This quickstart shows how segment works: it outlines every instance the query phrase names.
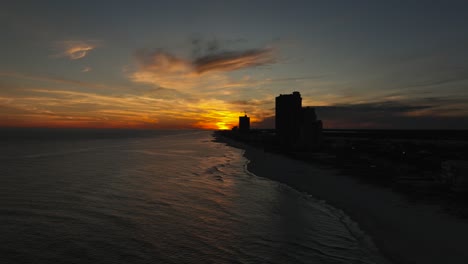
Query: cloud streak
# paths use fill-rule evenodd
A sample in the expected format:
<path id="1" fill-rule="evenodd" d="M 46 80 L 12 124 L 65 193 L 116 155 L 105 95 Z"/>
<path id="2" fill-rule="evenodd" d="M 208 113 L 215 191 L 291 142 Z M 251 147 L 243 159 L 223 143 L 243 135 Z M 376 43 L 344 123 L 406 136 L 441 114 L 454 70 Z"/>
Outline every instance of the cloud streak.
<path id="1" fill-rule="evenodd" d="M 232 71 L 252 67 L 270 64 L 274 63 L 275 61 L 273 57 L 273 51 L 270 47 L 265 49 L 254 49 L 242 51 L 226 52 L 222 52 L 197 58 L 192 62 L 194 66 L 195 71 L 200 74 L 213 71 Z"/>
<path id="2" fill-rule="evenodd" d="M 135 56 L 138 67 L 136 71 L 130 74 L 130 79 L 135 82 L 148 83 L 165 88 L 180 89 L 184 90 L 196 88 L 204 89 L 217 88 L 223 88 L 243 85 L 232 81 L 226 74 L 228 72 L 275 63 L 273 51 L 270 47 L 263 49 L 254 49 L 239 51 L 221 51 L 191 59 L 182 58 L 162 50 L 140 50 L 136 52 Z"/>
<path id="3" fill-rule="evenodd" d="M 56 56 L 61 57 L 66 57 L 72 60 L 82 59 L 86 56 L 93 50 L 99 46 L 99 42 L 97 41 L 61 41 L 56 43 L 56 46 L 62 51 Z"/>

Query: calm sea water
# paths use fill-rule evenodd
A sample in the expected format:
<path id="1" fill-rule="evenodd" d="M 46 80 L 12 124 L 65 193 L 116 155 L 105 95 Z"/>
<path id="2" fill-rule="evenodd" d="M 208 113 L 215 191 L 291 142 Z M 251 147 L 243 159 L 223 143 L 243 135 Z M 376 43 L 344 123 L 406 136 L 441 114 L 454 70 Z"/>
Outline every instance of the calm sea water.
<path id="1" fill-rule="evenodd" d="M 374 263 L 377 258 L 365 235 L 340 211 L 322 202 L 279 183 L 255 176 L 247 171 L 242 151 L 214 141 L 210 131 L 165 131 L 131 135 L 105 136 L 101 133 L 37 139 L 18 136 L 0 142 L 0 249 L 1 263 Z"/>

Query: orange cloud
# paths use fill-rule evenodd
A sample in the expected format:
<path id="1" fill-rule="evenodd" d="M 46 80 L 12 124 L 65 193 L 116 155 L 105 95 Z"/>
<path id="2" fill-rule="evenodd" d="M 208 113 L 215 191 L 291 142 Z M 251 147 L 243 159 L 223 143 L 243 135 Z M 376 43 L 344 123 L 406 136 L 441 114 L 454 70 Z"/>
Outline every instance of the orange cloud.
<path id="1" fill-rule="evenodd" d="M 204 90 L 215 88 L 222 88 L 246 85 L 246 82 L 237 82 L 233 81 L 224 73 L 231 71 L 274 63 L 273 50 L 269 48 L 265 49 L 254 49 L 245 51 L 229 52 L 219 52 L 215 54 L 208 55 L 191 60 L 180 58 L 166 52 L 159 50 L 153 51 L 141 50 L 136 53 L 136 58 L 138 65 L 138 69 L 129 76 L 132 81 L 152 84 L 160 87 L 184 90 L 188 90 L 198 88 L 197 92 Z"/>
<path id="2" fill-rule="evenodd" d="M 0 113 L 0 125 L 35 126 L 90 127 L 190 128 L 213 129 L 229 129 L 238 124 L 238 119 L 244 109 L 253 117 L 250 121 L 255 122 L 271 113 L 259 106 L 262 102 L 251 101 L 247 103 L 240 102 L 230 103 L 239 97 L 236 90 L 222 88 L 247 87 L 253 81 L 249 78 L 234 81 L 227 73 L 231 71 L 273 63 L 273 52 L 270 48 L 237 52 L 220 52 L 190 60 L 159 51 L 141 51 L 136 54 L 138 68 L 127 76 L 134 82 L 153 84 L 156 88 L 150 89 L 145 88 L 137 89 L 125 88 L 65 79 L 8 72 L 0 72 L 0 76 L 16 79 L 35 80 L 36 87 L 21 87 L 22 92 L 0 92 L 0 107 L 5 106 L 9 112 Z M 83 58 L 98 45 L 92 43 L 63 42 L 64 52 L 60 55 L 73 59 Z M 64 84 L 67 89 L 57 88 L 57 84 Z M 46 83 L 54 83 L 52 87 Z M 85 67 L 84 72 L 89 70 Z"/>
<path id="3" fill-rule="evenodd" d="M 213 129 L 229 129 L 237 124 L 240 113 L 232 110 L 232 105 L 226 104 L 224 100 L 210 99 L 199 99 L 167 98 L 163 99 L 155 98 L 151 94 L 147 95 L 124 94 L 108 95 L 84 92 L 61 90 L 29 89 L 27 94 L 22 94 L 0 97 L 0 125 L 5 126 L 35 126 L 58 127 L 108 127 L 145 128 L 190 128 Z"/>

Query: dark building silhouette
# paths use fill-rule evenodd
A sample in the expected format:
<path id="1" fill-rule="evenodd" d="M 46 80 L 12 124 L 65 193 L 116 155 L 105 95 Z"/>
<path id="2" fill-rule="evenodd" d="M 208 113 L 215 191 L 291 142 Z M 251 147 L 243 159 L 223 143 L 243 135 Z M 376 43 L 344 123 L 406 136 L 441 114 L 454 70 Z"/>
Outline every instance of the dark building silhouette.
<path id="1" fill-rule="evenodd" d="M 322 139 L 322 130 L 323 126 L 321 120 L 317 120 L 317 117 L 315 112 L 315 108 L 311 107 L 303 107 L 302 110 L 302 123 L 301 130 L 300 143 L 303 148 L 310 149 L 316 148 L 320 146 Z"/>
<path id="2" fill-rule="evenodd" d="M 276 109 L 275 124 L 276 134 L 280 144 L 285 148 L 292 149 L 308 149 L 317 148 L 320 144 L 321 140 L 322 122 L 317 119 L 314 108 L 310 107 L 302 108 L 302 99 L 299 92 L 296 91 L 291 94 L 282 94 L 276 97 Z"/>
<path id="3" fill-rule="evenodd" d="M 276 97 L 275 107 L 276 111 L 275 116 L 275 127 L 277 136 L 280 141 L 281 145 L 293 145 L 295 141 L 299 138 L 300 134 L 301 115 L 302 105 L 302 99 L 299 92 L 294 92 L 291 94 L 282 94 Z"/>
<path id="4" fill-rule="evenodd" d="M 239 131 L 242 132 L 248 132 L 250 129 L 250 117 L 249 117 L 245 114 L 244 116 L 240 116 L 239 119 Z"/>

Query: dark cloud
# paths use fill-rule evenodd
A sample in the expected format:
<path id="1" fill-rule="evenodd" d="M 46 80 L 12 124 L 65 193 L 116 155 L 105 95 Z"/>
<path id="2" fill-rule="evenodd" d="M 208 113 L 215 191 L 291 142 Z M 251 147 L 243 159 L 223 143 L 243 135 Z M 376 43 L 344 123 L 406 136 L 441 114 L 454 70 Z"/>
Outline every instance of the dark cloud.
<path id="1" fill-rule="evenodd" d="M 437 108 L 443 100 L 439 100 L 434 97 L 429 100 L 422 99 L 422 104 L 408 104 L 401 102 L 383 102 L 347 105 L 325 106 L 316 107 L 317 115 L 323 120 L 325 128 L 373 128 L 418 129 L 434 129 L 438 128 L 455 129 L 468 129 L 468 116 L 441 116 L 437 115 Z M 428 110 L 428 114 L 410 114 L 415 112 Z"/>
<path id="2" fill-rule="evenodd" d="M 206 56 L 200 57 L 194 60 L 193 63 L 196 72 L 201 73 L 212 71 L 231 71 L 251 67 L 269 64 L 276 62 L 273 57 L 272 49 L 266 49 L 255 49 L 240 51 L 228 51 L 211 54 Z"/>
<path id="3" fill-rule="evenodd" d="M 235 50 L 242 49 L 239 44 L 247 42 L 246 39 L 241 38 L 233 39 L 225 39 L 221 40 L 217 38 L 207 38 L 200 36 L 192 36 L 190 39 L 190 44 L 192 48 L 192 58 L 198 58 L 228 50 Z"/>
<path id="4" fill-rule="evenodd" d="M 353 112 L 361 113 L 362 112 L 372 112 L 388 114 L 394 115 L 407 113 L 412 111 L 429 109 L 435 106 L 431 105 L 410 105 L 392 101 L 385 101 L 383 102 L 372 103 L 352 104 L 346 105 L 324 106 L 317 107 L 317 109 L 321 109 L 321 110 L 331 114 L 335 112 L 339 112 L 346 111 L 350 113 Z"/>
<path id="5" fill-rule="evenodd" d="M 191 40 L 192 50 L 192 54 L 194 57 L 198 57 L 213 53 L 218 52 L 222 44 L 216 39 L 214 39 L 207 41 L 200 38 L 192 38 Z"/>

